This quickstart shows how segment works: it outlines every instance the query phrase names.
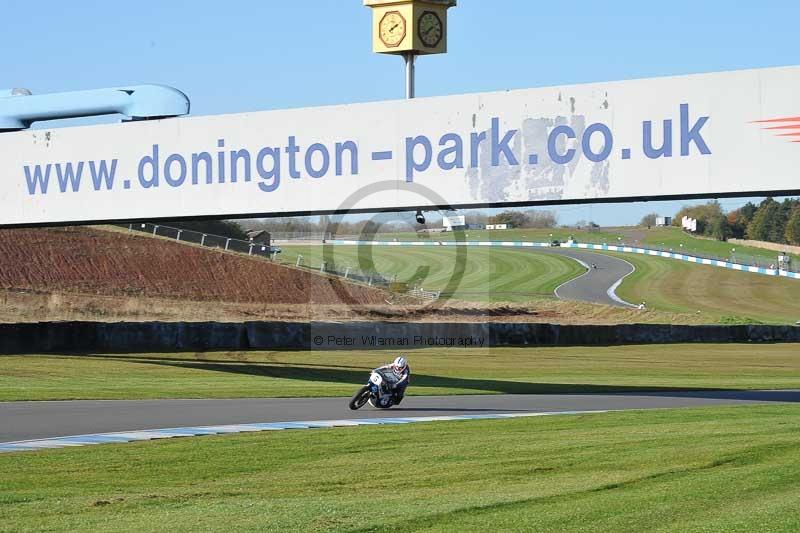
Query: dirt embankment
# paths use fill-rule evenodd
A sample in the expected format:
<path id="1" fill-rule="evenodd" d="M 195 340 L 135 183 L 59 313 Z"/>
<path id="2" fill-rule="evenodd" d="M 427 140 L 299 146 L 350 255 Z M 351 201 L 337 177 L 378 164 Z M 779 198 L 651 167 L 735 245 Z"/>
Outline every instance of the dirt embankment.
<path id="1" fill-rule="evenodd" d="M 568 324 L 672 323 L 701 323 L 701 316 L 642 311 L 551 299 L 537 299 L 525 304 L 479 304 L 454 301 L 440 302 L 441 306 L 389 295 L 383 291 L 272 263 L 265 260 L 177 243 L 163 239 L 92 228 L 67 228 L 63 229 L 0 230 L 0 322 L 29 322 L 71 320 L 104 321 L 213 321 L 222 322 L 299 320 L 408 322 L 431 321 L 469 322 L 544 322 Z"/>
<path id="2" fill-rule="evenodd" d="M 71 293 L 0 289 L 0 322 L 83 321 L 134 322 L 151 321 L 174 322 L 315 321 L 446 322 L 541 322 L 565 324 L 609 324 L 648 323 L 698 324 L 704 322 L 702 315 L 682 315 L 652 311 L 642 311 L 577 302 L 560 301 L 553 299 L 533 301 L 527 304 L 480 304 L 452 301 L 441 307 L 431 307 L 424 304 L 372 305 L 329 304 L 325 305 L 311 303 L 301 304 L 243 303 L 216 301 L 192 301 L 152 297 L 91 295 Z"/>
<path id="3" fill-rule="evenodd" d="M 0 289 L 126 297 L 134 297 L 261 304 L 339 304 L 358 305 L 383 303 L 387 295 L 380 290 L 348 283 L 292 268 L 273 264 L 263 259 L 224 253 L 147 237 L 87 228 L 0 230 Z"/>

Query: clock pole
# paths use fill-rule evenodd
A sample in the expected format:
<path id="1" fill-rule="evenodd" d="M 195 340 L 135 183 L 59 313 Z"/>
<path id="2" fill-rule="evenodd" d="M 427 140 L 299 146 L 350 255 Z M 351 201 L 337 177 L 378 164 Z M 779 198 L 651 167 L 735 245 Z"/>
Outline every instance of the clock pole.
<path id="1" fill-rule="evenodd" d="M 415 98 L 415 61 L 416 55 L 412 52 L 407 52 L 403 54 L 406 68 L 406 98 L 411 99 Z"/>
<path id="2" fill-rule="evenodd" d="M 447 50 L 447 10 L 457 5 L 457 0 L 363 0 L 365 5 L 373 10 L 373 51 L 382 54 L 402 55 L 405 63 L 406 77 L 406 99 L 415 99 L 415 62 L 418 55 L 444 54 Z"/>

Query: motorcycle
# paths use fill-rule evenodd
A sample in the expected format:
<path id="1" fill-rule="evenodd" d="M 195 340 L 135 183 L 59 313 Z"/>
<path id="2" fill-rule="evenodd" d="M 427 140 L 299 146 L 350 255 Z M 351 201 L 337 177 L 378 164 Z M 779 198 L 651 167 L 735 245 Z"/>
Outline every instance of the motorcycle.
<path id="1" fill-rule="evenodd" d="M 383 409 L 387 409 L 398 403 L 395 393 L 393 391 L 397 379 L 392 373 L 378 370 L 372 370 L 368 383 L 357 391 L 350 400 L 349 405 L 351 410 L 357 410 L 368 403 L 375 408 Z"/>

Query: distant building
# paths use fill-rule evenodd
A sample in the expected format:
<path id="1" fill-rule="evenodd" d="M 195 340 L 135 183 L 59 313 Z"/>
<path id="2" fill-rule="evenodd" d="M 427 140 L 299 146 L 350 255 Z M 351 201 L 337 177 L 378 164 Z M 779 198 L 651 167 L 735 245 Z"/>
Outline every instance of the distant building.
<path id="1" fill-rule="evenodd" d="M 268 231 L 264 230 L 260 230 L 256 231 L 251 231 L 247 232 L 247 236 L 251 242 L 260 244 L 264 244 L 268 246 L 271 244 L 271 235 Z"/>
<path id="2" fill-rule="evenodd" d="M 505 224 L 487 224 L 486 227 L 487 230 L 507 230 L 508 228 L 508 224 L 503 223 Z"/>
<path id="3" fill-rule="evenodd" d="M 671 226 L 672 224 L 672 217 L 668 217 L 666 216 L 664 217 L 657 217 L 656 220 L 656 226 L 662 227 Z"/>
<path id="4" fill-rule="evenodd" d="M 443 227 L 445 231 L 463 230 L 467 228 L 465 220 L 465 216 L 461 215 L 462 216 L 457 216 L 443 217 Z"/>

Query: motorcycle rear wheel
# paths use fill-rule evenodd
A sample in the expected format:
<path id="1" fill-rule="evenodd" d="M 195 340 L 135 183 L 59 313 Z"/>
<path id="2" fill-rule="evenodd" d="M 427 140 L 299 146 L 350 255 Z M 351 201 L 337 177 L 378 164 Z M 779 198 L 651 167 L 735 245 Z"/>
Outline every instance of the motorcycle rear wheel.
<path id="1" fill-rule="evenodd" d="M 370 390 L 369 386 L 364 386 L 356 392 L 349 402 L 349 408 L 352 410 L 358 410 L 366 404 L 369 399 L 370 395 Z"/>

